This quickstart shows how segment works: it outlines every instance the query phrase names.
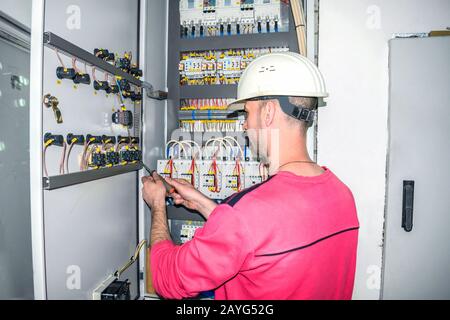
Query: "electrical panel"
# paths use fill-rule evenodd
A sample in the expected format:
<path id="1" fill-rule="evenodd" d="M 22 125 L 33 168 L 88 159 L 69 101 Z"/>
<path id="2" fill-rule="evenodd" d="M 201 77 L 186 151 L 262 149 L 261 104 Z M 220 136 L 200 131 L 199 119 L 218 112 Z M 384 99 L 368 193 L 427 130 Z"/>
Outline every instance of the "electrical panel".
<path id="1" fill-rule="evenodd" d="M 171 159 L 158 161 L 157 171 L 161 176 L 174 178 L 183 179 L 189 182 L 197 189 L 208 197 L 215 200 L 223 200 L 237 192 L 254 185 L 260 183 L 267 178 L 266 170 L 260 162 L 254 161 L 246 161 L 242 162 L 238 161 L 216 160 L 190 160 L 178 159 L 174 160 Z"/>
<path id="2" fill-rule="evenodd" d="M 171 232 L 173 239 L 175 243 L 180 245 L 185 243 L 193 239 L 195 234 L 196 230 L 204 226 L 204 222 L 200 221 L 184 220 L 171 220 L 170 227 Z"/>
<path id="3" fill-rule="evenodd" d="M 216 50 L 189 52 L 182 52 L 179 65 L 180 77 L 180 85 L 205 85 L 228 84 L 236 84 L 238 83 L 242 73 L 251 62 L 256 58 L 262 55 L 273 52 L 286 52 L 289 48 L 256 48 L 238 49 Z"/>
<path id="4" fill-rule="evenodd" d="M 284 32 L 288 31 L 289 13 L 289 6 L 287 1 L 275 0 L 181 0 L 179 5 L 180 17 L 180 36 L 183 38 L 191 38 L 213 36 L 226 36 L 259 33 L 269 33 Z"/>
<path id="5" fill-rule="evenodd" d="M 178 60 L 170 60 L 168 83 L 173 88 L 171 105 L 178 110 L 178 125 L 172 133 L 166 147 L 165 158 L 158 160 L 157 171 L 162 175 L 186 180 L 205 195 L 220 202 L 233 194 L 268 179 L 265 165 L 259 162 L 259 156 L 251 152 L 244 128 L 245 119 L 244 115 L 228 110 L 228 104 L 236 98 L 238 84 L 243 72 L 253 60 L 265 54 L 292 50 L 295 45 L 281 36 L 290 32 L 290 7 L 288 1 L 269 0 L 180 0 L 177 7 L 173 2 L 168 10 L 179 10 L 179 31 L 173 26 L 169 50 L 178 50 Z M 202 41 L 205 36 L 220 40 L 216 48 L 213 43 Z"/>

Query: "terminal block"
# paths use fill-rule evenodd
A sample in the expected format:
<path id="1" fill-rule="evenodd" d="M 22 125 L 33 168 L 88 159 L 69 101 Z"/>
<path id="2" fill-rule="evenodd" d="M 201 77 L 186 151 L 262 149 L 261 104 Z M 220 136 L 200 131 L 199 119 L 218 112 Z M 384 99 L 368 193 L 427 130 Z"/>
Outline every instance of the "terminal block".
<path id="1" fill-rule="evenodd" d="M 130 150 L 124 150 L 120 152 L 120 157 L 121 161 L 126 162 L 138 162 L 142 160 L 142 151 L 138 150 L 132 150 L 128 149 Z"/>
<path id="2" fill-rule="evenodd" d="M 85 139 L 84 135 L 75 135 L 71 133 L 70 132 L 67 136 L 67 140 L 66 140 L 68 144 L 82 145 L 85 143 Z"/>
<path id="3" fill-rule="evenodd" d="M 54 135 L 51 133 L 46 133 L 44 136 L 44 142 L 45 144 L 49 143 L 52 145 L 57 146 L 63 146 L 64 144 L 64 137 L 61 135 Z M 48 141 L 50 141 L 53 140 L 51 143 Z"/>
<path id="4" fill-rule="evenodd" d="M 91 143 L 92 144 L 102 144 L 102 136 L 96 136 L 89 134 L 86 137 L 86 141 Z"/>
<path id="5" fill-rule="evenodd" d="M 96 80 L 93 82 L 93 86 L 95 90 L 102 90 L 107 91 L 109 87 L 109 85 L 108 81 L 100 81 Z"/>
<path id="6" fill-rule="evenodd" d="M 102 167 L 106 166 L 106 156 L 104 153 L 95 151 L 95 152 L 92 153 L 91 160 L 89 164 L 90 167 Z"/>
<path id="7" fill-rule="evenodd" d="M 111 151 L 107 151 L 105 154 L 105 160 L 106 166 L 111 166 L 116 165 L 120 163 L 120 155 L 118 152 L 112 151 L 113 149 Z"/>
<path id="8" fill-rule="evenodd" d="M 85 84 L 89 85 L 91 82 L 90 75 L 86 73 L 76 73 L 75 77 L 73 78 L 73 82 L 77 84 L 82 83 L 80 84 Z"/>
<path id="9" fill-rule="evenodd" d="M 136 66 L 132 66 L 129 71 L 129 73 L 135 77 L 140 78 L 138 77 L 142 77 L 143 73 L 141 69 L 140 69 Z"/>
<path id="10" fill-rule="evenodd" d="M 119 86 L 122 91 L 130 91 L 131 87 L 129 81 L 125 79 L 120 79 L 118 82 Z"/>
<path id="11" fill-rule="evenodd" d="M 71 68 L 57 67 L 56 71 L 56 75 L 58 79 L 68 79 L 72 80 L 75 78 L 76 74 L 76 73 L 75 69 Z"/>
<path id="12" fill-rule="evenodd" d="M 110 56 L 108 55 L 110 54 L 108 50 L 106 49 L 100 49 L 96 48 L 95 50 L 94 48 L 94 55 L 99 58 L 102 59 L 104 59 Z"/>
<path id="13" fill-rule="evenodd" d="M 118 143 L 139 144 L 139 140 L 140 141 L 139 137 L 135 137 L 121 136 L 119 134 L 118 139 Z"/>
<path id="14" fill-rule="evenodd" d="M 125 56 L 121 58 L 116 59 L 115 64 L 116 67 L 121 69 L 126 72 L 127 72 L 130 70 L 131 66 L 131 62 L 128 55 L 126 53 Z"/>
<path id="15" fill-rule="evenodd" d="M 131 92 L 130 99 L 133 101 L 141 101 L 142 99 L 142 94 L 138 92 Z"/>
<path id="16" fill-rule="evenodd" d="M 115 136 L 111 136 L 103 135 L 101 139 L 102 139 L 102 143 L 105 144 L 115 144 L 116 142 L 116 138 Z"/>
<path id="17" fill-rule="evenodd" d="M 110 93 L 115 94 L 119 93 L 119 87 L 116 85 L 109 85 L 107 89 L 106 87 L 106 93 L 110 94 L 112 94 Z"/>

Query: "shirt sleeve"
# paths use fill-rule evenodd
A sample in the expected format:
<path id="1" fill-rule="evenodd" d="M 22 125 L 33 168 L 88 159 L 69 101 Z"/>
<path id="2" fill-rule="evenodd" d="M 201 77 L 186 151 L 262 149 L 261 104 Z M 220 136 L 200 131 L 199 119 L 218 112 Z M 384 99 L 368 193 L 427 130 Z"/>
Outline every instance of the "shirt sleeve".
<path id="1" fill-rule="evenodd" d="M 239 271 L 245 260 L 252 252 L 248 229 L 239 212 L 227 204 L 223 204 L 216 207 L 203 227 L 196 230 L 195 234 L 193 239 L 180 246 L 174 245 L 172 241 L 167 240 L 155 244 L 151 249 L 151 255 L 150 259 L 153 285 L 158 293 L 165 298 L 178 299 L 196 296 L 201 292 L 215 289 L 236 275 Z"/>

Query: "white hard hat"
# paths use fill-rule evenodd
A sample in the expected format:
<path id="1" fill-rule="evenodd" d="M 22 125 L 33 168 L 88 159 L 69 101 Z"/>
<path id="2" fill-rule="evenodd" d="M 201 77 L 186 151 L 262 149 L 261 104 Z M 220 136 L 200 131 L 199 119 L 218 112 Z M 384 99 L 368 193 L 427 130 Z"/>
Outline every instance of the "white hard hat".
<path id="1" fill-rule="evenodd" d="M 229 104 L 228 110 L 242 110 L 246 100 L 262 97 L 274 96 L 305 97 L 317 97 L 319 101 L 319 106 L 323 105 L 322 98 L 327 97 L 324 79 L 317 66 L 305 57 L 297 53 L 289 52 L 280 52 L 276 53 L 270 53 L 259 57 L 252 61 L 244 71 L 240 79 L 237 91 L 237 99 Z"/>

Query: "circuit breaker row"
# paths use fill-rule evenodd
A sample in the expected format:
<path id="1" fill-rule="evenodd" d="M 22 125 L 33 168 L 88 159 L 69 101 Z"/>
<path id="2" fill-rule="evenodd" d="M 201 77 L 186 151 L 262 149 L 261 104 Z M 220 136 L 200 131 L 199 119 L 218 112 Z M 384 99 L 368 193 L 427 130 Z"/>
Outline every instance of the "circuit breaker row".
<path id="1" fill-rule="evenodd" d="M 180 36 L 183 38 L 191 38 L 209 36 L 223 36 L 258 33 L 262 33 L 283 32 L 288 31 L 288 20 L 289 6 L 286 1 L 274 0 L 180 0 Z"/>
<path id="2" fill-rule="evenodd" d="M 248 161 L 242 162 L 236 161 L 210 160 L 201 160 L 169 159 L 167 160 L 159 160 L 157 166 L 157 172 L 164 177 L 183 179 L 189 182 L 197 189 L 211 199 L 222 200 L 230 196 L 235 193 L 259 183 L 266 179 L 264 173 L 264 169 L 260 163 L 255 161 Z"/>
<path id="3" fill-rule="evenodd" d="M 67 134 L 66 139 L 61 135 L 46 133 L 44 136 L 44 170 L 45 176 L 48 176 L 48 169 L 45 160 L 46 152 L 49 147 L 62 147 L 62 152 L 61 161 L 59 167 L 59 174 L 65 174 L 69 173 L 69 162 L 71 151 L 75 145 L 83 146 L 82 152 L 79 156 L 79 161 L 80 171 L 84 171 L 90 169 L 97 169 L 101 168 L 140 162 L 142 159 L 142 152 L 139 148 L 139 137 L 107 136 L 97 136 L 89 134 L 85 135 L 76 135 L 71 133 Z"/>
<path id="4" fill-rule="evenodd" d="M 260 56 L 272 52 L 285 52 L 290 50 L 284 46 L 279 48 L 242 49 L 214 50 L 205 51 L 185 52 L 181 52 L 181 59 L 179 65 L 180 81 L 180 85 L 206 85 L 229 84 L 237 84 L 242 74 L 242 73 L 251 61 Z"/>

